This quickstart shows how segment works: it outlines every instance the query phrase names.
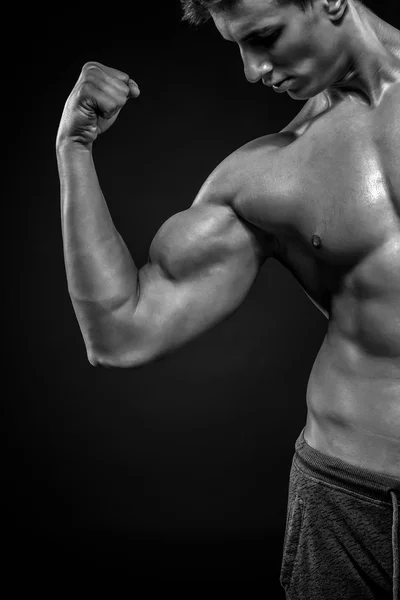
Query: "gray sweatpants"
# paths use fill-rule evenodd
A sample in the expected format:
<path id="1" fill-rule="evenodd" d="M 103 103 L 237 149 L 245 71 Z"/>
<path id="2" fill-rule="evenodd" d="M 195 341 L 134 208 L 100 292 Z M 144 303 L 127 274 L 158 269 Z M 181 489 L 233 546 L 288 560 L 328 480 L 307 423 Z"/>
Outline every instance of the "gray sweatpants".
<path id="1" fill-rule="evenodd" d="M 368 470 L 359 468 L 315 450 L 305 443 L 303 430 L 296 443 L 290 476 L 287 517 L 280 582 L 286 593 L 287 600 L 398 600 L 399 570 L 398 505 L 400 497 L 400 480 Z"/>

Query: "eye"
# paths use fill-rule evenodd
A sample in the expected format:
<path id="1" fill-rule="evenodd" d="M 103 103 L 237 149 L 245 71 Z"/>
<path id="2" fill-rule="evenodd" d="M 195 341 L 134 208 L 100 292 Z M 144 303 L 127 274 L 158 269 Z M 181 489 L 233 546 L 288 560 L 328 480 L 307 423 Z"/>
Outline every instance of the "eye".
<path id="1" fill-rule="evenodd" d="M 282 29 L 278 29 L 271 34 L 268 34 L 263 36 L 259 36 L 256 42 L 259 45 L 263 45 L 267 47 L 270 47 L 275 44 L 278 39 L 279 38 L 282 31 Z"/>

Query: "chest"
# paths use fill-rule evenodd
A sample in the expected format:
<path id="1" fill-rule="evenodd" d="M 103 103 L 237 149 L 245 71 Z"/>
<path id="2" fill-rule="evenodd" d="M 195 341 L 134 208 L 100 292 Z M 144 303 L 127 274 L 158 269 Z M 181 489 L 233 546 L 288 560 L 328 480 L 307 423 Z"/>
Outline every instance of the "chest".
<path id="1" fill-rule="evenodd" d="M 361 109 L 356 106 L 342 106 L 310 121 L 291 143 L 271 153 L 269 164 L 264 176 L 265 191 L 273 197 L 275 233 L 300 253 L 315 258 L 327 266 L 350 269 L 394 236 L 400 236 L 400 99 L 396 102 L 373 110 Z M 258 215 L 259 226 L 272 215 L 264 210 L 262 195 L 256 194 L 250 203 L 249 212 Z"/>

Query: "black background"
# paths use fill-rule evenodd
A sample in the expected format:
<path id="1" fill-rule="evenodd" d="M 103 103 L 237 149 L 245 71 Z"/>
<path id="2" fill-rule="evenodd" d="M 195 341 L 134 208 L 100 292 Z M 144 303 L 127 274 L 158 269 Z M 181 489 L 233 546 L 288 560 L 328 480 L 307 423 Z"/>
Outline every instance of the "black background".
<path id="1" fill-rule="evenodd" d="M 73 575 L 79 568 L 95 574 L 115 568 L 135 579 L 188 581 L 223 580 L 225 588 L 244 580 L 248 590 L 257 585 L 268 598 L 283 598 L 279 577 L 286 513 L 288 479 L 295 441 L 306 421 L 305 393 L 310 371 L 328 324 L 289 273 L 273 260 L 267 263 L 242 307 L 233 317 L 165 359 L 136 370 L 100 370 L 90 366 L 67 290 L 62 250 L 55 138 L 63 107 L 85 61 L 94 60 L 126 72 L 140 84 L 141 98 L 127 103 L 112 128 L 94 144 L 96 170 L 115 223 L 139 267 L 146 262 L 149 245 L 159 227 L 171 215 L 189 206 L 206 177 L 225 156 L 253 138 L 279 130 L 299 112 L 303 103 L 246 81 L 236 45 L 224 43 L 211 22 L 196 30 L 181 22 L 178 1 L 103 8 L 68 4 L 43 8 L 13 9 L 5 23 L 11 35 L 2 54 L 7 96 L 2 121 L 7 208 L 11 209 L 3 225 L 6 250 L 4 265 L 5 295 L 4 330 L 12 332 L 6 346 L 9 361 L 5 375 L 10 383 L 2 400 L 6 416 L 7 464 L 3 513 L 8 572 L 49 572 L 61 568 Z M 386 20 L 399 28 L 391 2 L 364 2 Z"/>

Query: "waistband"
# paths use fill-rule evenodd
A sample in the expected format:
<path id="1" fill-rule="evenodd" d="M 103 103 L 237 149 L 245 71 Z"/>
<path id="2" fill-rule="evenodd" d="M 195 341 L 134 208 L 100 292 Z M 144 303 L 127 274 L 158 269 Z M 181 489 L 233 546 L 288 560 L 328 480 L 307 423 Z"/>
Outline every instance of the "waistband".
<path id="1" fill-rule="evenodd" d="M 329 456 L 309 446 L 304 437 L 304 428 L 298 438 L 295 445 L 295 455 L 294 459 L 304 471 L 322 480 L 344 488 L 367 497 L 391 504 L 391 492 L 394 492 L 399 502 L 400 498 L 400 479 L 389 476 L 370 470 L 354 466 L 340 459 Z"/>
<path id="2" fill-rule="evenodd" d="M 399 596 L 400 565 L 399 552 L 399 513 L 398 506 L 400 495 L 400 479 L 395 478 L 352 465 L 340 459 L 326 455 L 308 445 L 304 438 L 304 428 L 295 443 L 295 455 L 293 460 L 305 472 L 321 480 L 354 492 L 392 505 L 392 546 L 393 568 L 393 600 L 397 600 Z"/>

